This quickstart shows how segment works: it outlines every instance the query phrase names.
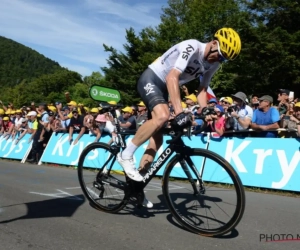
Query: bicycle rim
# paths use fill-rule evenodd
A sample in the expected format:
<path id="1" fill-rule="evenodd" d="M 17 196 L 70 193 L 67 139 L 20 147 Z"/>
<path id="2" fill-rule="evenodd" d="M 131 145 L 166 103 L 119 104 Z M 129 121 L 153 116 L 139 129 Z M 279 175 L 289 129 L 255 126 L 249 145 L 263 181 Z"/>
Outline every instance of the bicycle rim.
<path id="1" fill-rule="evenodd" d="M 78 166 L 78 178 L 83 192 L 93 207 L 105 212 L 115 213 L 121 210 L 126 204 L 126 200 L 124 190 L 122 190 L 122 186 L 125 182 L 125 178 L 119 166 L 115 161 L 116 156 L 110 147 L 110 146 L 104 143 L 92 143 L 85 148 L 80 156 Z M 113 163 L 112 171 L 108 172 L 108 171 Z"/>
<path id="2" fill-rule="evenodd" d="M 192 186 L 176 157 L 172 159 L 166 168 L 163 179 L 163 190 L 166 201 L 172 214 L 180 224 L 189 230 L 200 235 L 211 236 L 217 236 L 225 234 L 233 229 L 239 222 L 243 215 L 245 207 L 245 195 L 243 186 L 237 174 L 233 168 L 225 159 L 211 151 L 200 149 L 192 149 L 189 156 L 193 164 L 202 177 L 205 190 L 205 193 L 196 195 Z M 192 179 L 197 183 L 197 177 L 185 159 L 187 168 L 191 174 Z M 206 157 L 204 168 L 202 170 L 202 164 L 205 157 Z M 200 186 L 197 184 L 197 190 L 200 191 Z"/>

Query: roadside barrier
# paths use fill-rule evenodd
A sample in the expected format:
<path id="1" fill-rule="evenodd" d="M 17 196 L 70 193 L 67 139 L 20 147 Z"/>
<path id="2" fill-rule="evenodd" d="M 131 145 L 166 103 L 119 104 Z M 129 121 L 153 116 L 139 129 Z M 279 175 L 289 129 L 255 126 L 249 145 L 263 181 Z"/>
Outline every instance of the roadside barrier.
<path id="1" fill-rule="evenodd" d="M 267 188 L 300 192 L 300 184 L 299 180 L 300 172 L 300 138 L 266 138 L 244 137 L 220 137 L 214 133 L 210 134 L 202 134 L 199 136 L 193 136 L 191 140 L 185 137 L 184 140 L 187 146 L 201 148 L 206 148 L 219 154 L 225 158 L 236 170 L 245 186 Z M 52 163 L 71 166 L 77 166 L 78 160 L 81 152 L 87 145 L 93 142 L 95 137 L 88 135 L 83 135 L 76 145 L 72 145 L 68 140 L 68 134 L 53 133 L 41 158 L 40 163 Z M 4 140 L 0 138 L 0 158 L 5 158 L 18 159 L 24 162 L 31 148 L 31 144 L 28 143 L 28 137 L 25 136 L 16 146 L 9 140 Z M 135 161 L 137 166 L 148 143 L 144 143 L 135 153 Z M 213 171 L 214 167 L 211 161 L 209 159 L 198 164 L 200 168 L 203 162 L 205 162 L 205 167 Z M 169 139 L 169 136 L 165 136 L 163 145 L 159 150 L 160 154 L 168 145 L 164 142 Z M 103 136 L 100 141 L 107 142 L 110 140 L 110 136 Z M 163 175 L 164 165 L 157 174 L 159 176 Z M 116 164 L 116 170 L 121 170 L 122 168 Z M 127 142 L 132 139 L 133 136 L 128 136 Z M 228 132 L 233 134 L 233 131 Z"/>

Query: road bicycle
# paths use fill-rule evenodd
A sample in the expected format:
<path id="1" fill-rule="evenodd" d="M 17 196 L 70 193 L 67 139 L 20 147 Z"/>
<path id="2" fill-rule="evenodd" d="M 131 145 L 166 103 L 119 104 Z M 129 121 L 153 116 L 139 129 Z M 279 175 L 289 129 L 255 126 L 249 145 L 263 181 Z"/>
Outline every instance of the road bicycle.
<path id="1" fill-rule="evenodd" d="M 161 179 L 162 192 L 169 210 L 176 220 L 185 228 L 191 232 L 206 236 L 218 236 L 226 234 L 237 226 L 243 215 L 245 207 L 245 193 L 241 180 L 232 166 L 221 156 L 204 148 L 191 148 L 185 144 L 185 130 L 172 127 L 163 129 L 164 134 L 169 135 L 170 139 L 166 141 L 167 146 L 147 171 L 142 182 L 137 182 L 128 178 L 116 160 L 117 154 L 126 147 L 126 137 L 135 133 L 131 131 L 123 132 L 121 130 L 114 109 L 110 104 L 102 107 L 108 109 L 114 118 L 119 142 L 110 145 L 100 142 L 91 143 L 81 153 L 78 165 L 78 178 L 84 194 L 93 206 L 102 211 L 115 214 L 131 203 L 141 208 L 144 197 L 144 190 L 152 179 Z M 205 140 L 205 136 L 195 136 L 194 139 Z M 165 166 L 162 177 L 157 174 Z M 194 134 L 201 132 L 197 130 Z"/>

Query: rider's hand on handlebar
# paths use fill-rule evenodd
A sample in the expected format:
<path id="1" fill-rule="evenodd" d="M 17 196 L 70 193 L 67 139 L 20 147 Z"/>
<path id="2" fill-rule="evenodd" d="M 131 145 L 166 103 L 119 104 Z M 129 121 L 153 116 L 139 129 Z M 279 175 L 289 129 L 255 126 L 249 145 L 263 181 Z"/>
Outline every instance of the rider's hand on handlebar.
<path id="1" fill-rule="evenodd" d="M 178 114 L 175 118 L 174 120 L 177 126 L 182 127 L 186 127 L 190 125 L 191 125 L 192 118 L 192 114 L 191 113 L 187 113 L 181 112 L 183 113 Z"/>

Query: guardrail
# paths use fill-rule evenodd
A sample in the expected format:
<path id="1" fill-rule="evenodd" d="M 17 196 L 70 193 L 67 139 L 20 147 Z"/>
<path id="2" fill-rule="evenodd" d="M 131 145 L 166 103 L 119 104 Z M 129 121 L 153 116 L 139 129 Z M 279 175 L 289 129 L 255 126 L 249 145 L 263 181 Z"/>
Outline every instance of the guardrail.
<path id="1" fill-rule="evenodd" d="M 191 147 L 206 148 L 219 154 L 233 165 L 240 177 L 244 185 L 249 186 L 285 190 L 300 192 L 300 186 L 299 178 L 300 174 L 300 138 L 266 138 L 245 137 L 241 138 L 237 137 L 223 137 L 215 136 L 215 133 L 208 133 L 197 136 L 193 136 L 190 141 L 187 137 L 183 138 L 186 144 Z M 94 137 L 87 135 L 83 135 L 79 142 L 75 145 L 68 143 L 68 134 L 57 134 L 53 133 L 42 156 L 39 164 L 44 163 L 53 163 L 71 166 L 76 166 L 81 152 L 89 144 L 94 141 Z M 10 139 L 6 141 L 0 138 L 0 158 L 5 158 L 18 159 L 24 162 L 31 148 L 31 143 L 28 143 L 27 134 L 16 146 Z M 144 143 L 135 153 L 135 162 L 139 162 L 148 143 Z M 165 141 L 171 138 L 168 136 L 164 136 L 164 143 L 158 152 L 162 152 L 167 145 Z M 100 142 L 109 142 L 110 136 L 102 136 Z M 213 163 L 209 160 L 205 160 L 205 166 L 213 168 Z M 163 166 L 157 175 L 161 176 L 164 170 Z M 240 133 L 243 131 L 229 131 L 230 134 L 236 132 Z M 127 142 L 132 139 L 133 136 L 128 136 Z M 116 169 L 121 170 L 121 166 L 116 165 Z M 280 131 L 288 131 L 286 130 L 280 129 Z M 198 164 L 201 167 L 202 162 Z"/>

